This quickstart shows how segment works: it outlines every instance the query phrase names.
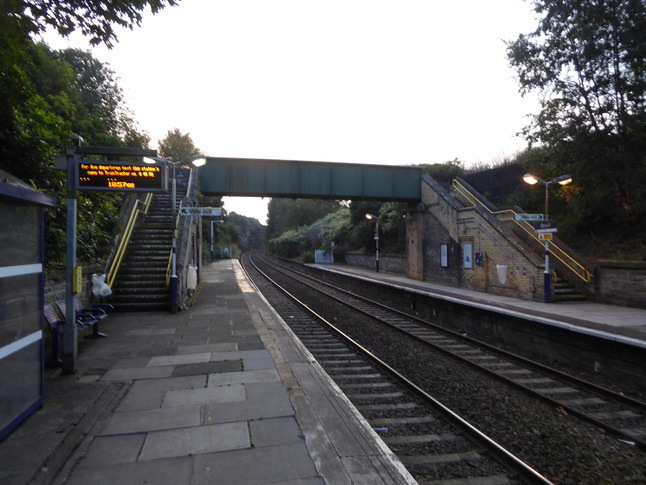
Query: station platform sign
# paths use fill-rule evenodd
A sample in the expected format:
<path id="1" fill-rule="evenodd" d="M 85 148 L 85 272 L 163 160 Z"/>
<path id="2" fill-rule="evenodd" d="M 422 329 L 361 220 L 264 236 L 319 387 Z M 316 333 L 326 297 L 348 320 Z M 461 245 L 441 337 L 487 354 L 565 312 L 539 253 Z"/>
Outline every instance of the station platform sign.
<path id="1" fill-rule="evenodd" d="M 556 221 L 544 221 L 542 222 L 538 222 L 534 224 L 535 229 L 538 234 L 545 233 L 554 233 L 558 232 L 558 225 Z"/>

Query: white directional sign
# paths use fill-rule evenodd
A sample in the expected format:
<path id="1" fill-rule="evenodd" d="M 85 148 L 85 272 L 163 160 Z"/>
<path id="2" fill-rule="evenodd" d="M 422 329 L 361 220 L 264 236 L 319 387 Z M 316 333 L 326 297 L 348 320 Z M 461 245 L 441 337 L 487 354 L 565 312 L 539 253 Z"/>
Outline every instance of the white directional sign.
<path id="1" fill-rule="evenodd" d="M 544 219 L 544 215 L 542 214 L 515 214 L 514 219 L 517 221 L 543 221 Z"/>
<path id="2" fill-rule="evenodd" d="M 183 216 L 188 216 L 192 215 L 199 216 L 203 216 L 222 217 L 222 207 L 181 207 L 179 210 L 179 214 Z"/>

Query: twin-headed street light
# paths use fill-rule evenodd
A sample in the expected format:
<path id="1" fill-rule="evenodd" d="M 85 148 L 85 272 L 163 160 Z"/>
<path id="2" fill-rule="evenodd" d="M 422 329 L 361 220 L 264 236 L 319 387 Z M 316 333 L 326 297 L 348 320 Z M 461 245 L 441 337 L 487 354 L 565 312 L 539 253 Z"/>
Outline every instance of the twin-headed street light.
<path id="1" fill-rule="evenodd" d="M 527 173 L 523 177 L 523 181 L 530 185 L 534 185 L 538 183 L 543 183 L 545 186 L 545 212 L 544 217 L 546 221 L 549 220 L 548 214 L 548 210 L 549 192 L 548 194 L 549 185 L 556 183 L 562 186 L 570 184 L 573 180 L 570 175 L 562 175 L 556 178 L 549 181 L 544 181 L 539 177 L 535 175 Z"/>
<path id="2" fill-rule="evenodd" d="M 187 162 L 173 162 L 160 157 L 143 157 L 143 161 L 148 164 L 162 163 L 172 167 L 172 205 L 173 223 L 176 224 L 177 212 L 176 174 L 176 167 L 190 163 L 196 167 L 203 166 L 206 162 L 206 158 L 201 155 L 197 155 Z M 177 227 L 174 225 L 172 239 L 171 266 L 171 272 L 169 284 L 170 300 L 171 313 L 177 313 L 178 307 L 177 303 L 178 291 L 178 280 L 176 272 L 176 259 L 177 233 Z"/>
<path id="3" fill-rule="evenodd" d="M 523 177 L 523 181 L 530 185 L 535 185 L 542 182 L 545 186 L 545 209 L 544 220 L 549 221 L 548 211 L 549 193 L 549 186 L 552 184 L 557 183 L 562 186 L 570 184 L 573 180 L 570 175 L 562 175 L 549 181 L 545 181 L 535 175 L 527 173 Z M 551 274 L 549 268 L 549 239 L 544 238 L 545 256 L 544 281 L 544 302 L 549 303 L 551 299 Z"/>

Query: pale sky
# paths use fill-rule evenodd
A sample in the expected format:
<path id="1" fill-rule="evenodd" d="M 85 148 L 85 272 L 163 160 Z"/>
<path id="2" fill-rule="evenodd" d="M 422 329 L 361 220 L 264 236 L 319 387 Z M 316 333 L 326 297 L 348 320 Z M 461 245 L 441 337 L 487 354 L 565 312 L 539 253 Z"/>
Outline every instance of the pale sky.
<path id="1" fill-rule="evenodd" d="M 189 134 L 197 147 L 209 156 L 301 160 L 400 165 L 443 162 L 457 158 L 468 165 L 512 155 L 526 146 L 516 135 L 527 122 L 526 114 L 538 112 L 535 98 L 523 99 L 506 58 L 504 40 L 514 40 L 519 34 L 532 32 L 538 24 L 530 3 L 522 0 L 182 0 L 178 6 L 166 8 L 157 15 L 145 14 L 141 28 L 118 31 L 118 43 L 111 51 L 102 46 L 92 48 L 80 35 L 64 40 L 50 33 L 43 38 L 53 48 L 78 47 L 92 50 L 94 57 L 105 63 L 116 73 L 128 105 L 142 129 L 152 136 L 151 148 L 173 128 Z M 226 199 L 224 208 L 266 222 L 266 199 Z"/>

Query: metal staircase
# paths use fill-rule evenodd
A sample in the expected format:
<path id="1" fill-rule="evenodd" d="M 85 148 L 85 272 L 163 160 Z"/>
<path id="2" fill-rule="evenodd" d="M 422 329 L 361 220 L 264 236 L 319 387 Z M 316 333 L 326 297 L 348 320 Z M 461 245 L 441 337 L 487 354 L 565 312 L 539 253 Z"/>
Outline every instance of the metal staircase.
<path id="1" fill-rule="evenodd" d="M 167 272 L 172 243 L 172 237 L 174 224 L 171 195 L 165 194 L 153 195 L 152 203 L 143 223 L 134 228 L 117 276 L 113 285 L 113 294 L 111 302 L 117 311 L 166 311 L 170 309 L 169 289 L 167 285 Z"/>

